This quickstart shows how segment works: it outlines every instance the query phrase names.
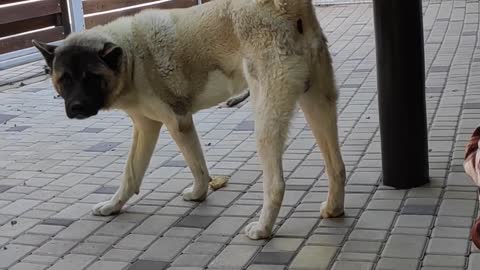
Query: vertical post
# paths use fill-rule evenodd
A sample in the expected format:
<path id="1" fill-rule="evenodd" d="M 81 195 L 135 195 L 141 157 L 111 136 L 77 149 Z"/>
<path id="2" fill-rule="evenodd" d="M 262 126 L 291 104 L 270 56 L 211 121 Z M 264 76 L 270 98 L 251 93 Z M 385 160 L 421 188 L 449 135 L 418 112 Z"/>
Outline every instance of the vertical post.
<path id="1" fill-rule="evenodd" d="M 378 94 L 381 140 L 383 176 L 383 184 L 401 189 L 417 187 L 429 182 L 428 146 L 425 92 L 425 70 L 423 24 L 422 5 L 421 0 L 374 0 L 374 16 L 376 39 Z"/>
<path id="2" fill-rule="evenodd" d="M 68 0 L 70 15 L 71 24 L 71 28 L 72 32 L 80 32 L 84 30 L 85 28 L 85 24 L 84 17 L 82 0 Z"/>

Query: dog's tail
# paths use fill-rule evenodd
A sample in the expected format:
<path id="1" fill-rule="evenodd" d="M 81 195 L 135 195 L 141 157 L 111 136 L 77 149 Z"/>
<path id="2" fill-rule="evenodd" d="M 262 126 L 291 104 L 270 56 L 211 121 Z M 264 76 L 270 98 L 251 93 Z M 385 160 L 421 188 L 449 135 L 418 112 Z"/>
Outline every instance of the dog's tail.
<path id="1" fill-rule="evenodd" d="M 275 9 L 279 11 L 284 14 L 295 15 L 301 14 L 303 10 L 309 6 L 312 6 L 312 1 L 310 0 L 256 0 L 257 3 L 261 5 L 273 5 Z"/>

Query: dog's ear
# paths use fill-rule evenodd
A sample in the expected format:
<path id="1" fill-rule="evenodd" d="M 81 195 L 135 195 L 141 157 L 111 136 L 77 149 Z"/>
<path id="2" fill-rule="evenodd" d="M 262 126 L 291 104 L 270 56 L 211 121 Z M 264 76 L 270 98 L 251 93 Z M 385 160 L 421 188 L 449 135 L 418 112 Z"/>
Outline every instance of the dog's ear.
<path id="1" fill-rule="evenodd" d="M 123 52 L 122 48 L 121 48 L 115 44 L 110 42 L 106 42 L 108 43 L 105 43 L 104 47 L 100 52 L 99 54 L 102 59 L 110 68 L 116 72 L 120 71 L 121 66 L 122 64 L 123 56 Z"/>
<path id="2" fill-rule="evenodd" d="M 49 45 L 49 44 L 34 40 L 32 40 L 33 45 L 38 49 L 43 56 L 48 66 L 52 69 L 52 66 L 54 58 L 54 54 L 55 50 L 58 46 L 53 45 Z"/>

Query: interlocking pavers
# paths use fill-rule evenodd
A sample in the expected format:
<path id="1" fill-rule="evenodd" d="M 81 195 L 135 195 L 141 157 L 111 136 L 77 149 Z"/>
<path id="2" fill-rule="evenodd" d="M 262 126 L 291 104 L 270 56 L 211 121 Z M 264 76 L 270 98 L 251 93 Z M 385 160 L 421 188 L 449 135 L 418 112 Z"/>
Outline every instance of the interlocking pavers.
<path id="1" fill-rule="evenodd" d="M 478 250 L 473 248 L 469 240 L 469 230 L 478 213 L 477 190 L 463 172 L 464 146 L 473 128 L 477 126 L 480 112 L 480 49 L 478 36 L 480 6 L 474 1 L 459 0 L 445 1 L 423 0 L 426 49 L 426 103 L 428 112 L 431 184 L 410 190 L 395 190 L 382 186 L 380 140 L 378 129 L 378 115 L 374 29 L 371 4 L 330 6 L 317 9 L 317 13 L 329 41 L 340 91 L 338 103 L 339 133 L 348 177 L 345 217 L 333 219 L 319 218 L 320 203 L 327 198 L 328 185 L 323 158 L 301 112 L 294 114 L 284 157 L 285 196 L 272 240 L 253 241 L 244 236 L 243 229 L 248 222 L 258 219 L 263 199 L 262 172 L 255 145 L 253 116 L 250 104 L 228 109 L 213 108 L 199 112 L 194 118 L 205 149 L 210 174 L 230 175 L 229 185 L 220 191 L 210 192 L 206 202 L 185 202 L 180 193 L 192 183 L 192 175 L 168 132 L 163 130 L 139 195 L 133 197 L 118 217 L 92 217 L 91 210 L 94 204 L 110 199 L 119 186 L 131 139 L 131 123 L 124 114 L 113 112 L 104 113 L 85 121 L 70 121 L 64 116 L 62 99 L 53 99 L 54 91 L 49 81 L 27 81 L 23 88 L 0 87 L 0 123 L 8 122 L 0 127 L 0 255 L 9 253 L 8 269 L 81 269 L 155 269 L 184 270 L 219 269 L 277 270 L 284 269 L 360 269 L 439 270 L 476 269 Z M 42 69 L 43 64 L 32 64 L 0 72 L 0 82 Z M 9 250 L 10 245 L 25 248 Z M 340 0 L 318 0 L 333 3 Z"/>

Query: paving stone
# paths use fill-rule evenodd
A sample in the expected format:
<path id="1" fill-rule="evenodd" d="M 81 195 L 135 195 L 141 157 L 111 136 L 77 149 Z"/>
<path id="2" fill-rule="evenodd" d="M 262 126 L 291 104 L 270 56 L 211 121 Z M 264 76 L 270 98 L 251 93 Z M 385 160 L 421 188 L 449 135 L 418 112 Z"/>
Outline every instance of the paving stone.
<path id="1" fill-rule="evenodd" d="M 225 210 L 222 214 L 222 216 L 236 216 L 249 217 L 253 215 L 257 212 L 260 207 L 255 205 L 232 205 L 232 206 Z"/>
<path id="2" fill-rule="evenodd" d="M 40 223 L 40 220 L 35 219 L 21 218 L 17 218 L 1 226 L 0 227 L 0 236 L 13 238 L 18 236 L 37 224 Z M 15 221 L 15 225 L 13 225 L 12 221 Z"/>
<path id="3" fill-rule="evenodd" d="M 175 223 L 178 219 L 177 217 L 169 216 L 151 216 L 139 225 L 133 232 L 133 233 L 149 235 L 159 235 L 164 233 L 171 225 Z"/>
<path id="4" fill-rule="evenodd" d="M 191 215 L 184 217 L 176 226 L 183 227 L 200 228 L 204 229 L 208 227 L 216 218 L 217 217 L 211 216 L 202 216 Z"/>
<path id="5" fill-rule="evenodd" d="M 427 238 L 423 236 L 392 235 L 390 236 L 382 253 L 382 257 L 399 258 L 404 258 L 408 259 L 410 258 L 415 259 L 419 259 L 422 255 L 426 244 Z"/>
<path id="6" fill-rule="evenodd" d="M 121 270 L 126 269 L 129 265 L 129 264 L 125 262 L 121 262 L 101 261 L 97 261 L 87 268 L 87 270 Z"/>
<path id="7" fill-rule="evenodd" d="M 285 268 L 285 266 L 277 265 L 262 265 L 264 264 L 258 265 L 252 264 L 246 269 L 249 270 L 284 270 Z"/>
<path id="8" fill-rule="evenodd" d="M 25 234 L 24 234 L 21 235 L 12 241 L 12 243 L 24 245 L 39 246 L 46 242 L 46 241 L 50 239 L 50 236 L 48 235 Z"/>
<path id="9" fill-rule="evenodd" d="M 53 265 L 50 269 L 53 270 L 75 269 L 77 269 L 81 270 L 86 268 L 90 263 L 94 261 L 96 257 L 94 256 L 83 255 L 75 254 L 69 254 L 62 258 Z"/>
<path id="10" fill-rule="evenodd" d="M 0 209 L 0 215 L 7 215 L 18 216 L 30 209 L 41 203 L 41 201 L 36 200 L 32 200 L 20 199 Z"/>
<path id="11" fill-rule="evenodd" d="M 81 243 L 75 247 L 71 252 L 73 254 L 78 254 L 91 255 L 98 256 L 99 254 L 103 254 L 107 249 L 111 248 L 111 245 L 100 243 Z"/>
<path id="12" fill-rule="evenodd" d="M 125 235 L 131 231 L 135 226 L 137 224 L 125 222 L 111 222 L 106 224 L 98 230 L 96 232 L 97 235 L 114 236 L 118 236 L 120 237 Z M 139 227 L 136 228 L 137 232 Z"/>
<path id="13" fill-rule="evenodd" d="M 275 235 L 278 237 L 284 236 L 295 237 L 306 237 L 312 230 L 318 221 L 317 219 L 301 218 L 290 218 L 284 223 L 276 233 Z"/>
<path id="14" fill-rule="evenodd" d="M 471 254 L 470 257 L 469 261 L 468 270 L 474 270 L 479 265 L 480 261 L 480 253 L 475 253 L 477 254 Z"/>
<path id="15" fill-rule="evenodd" d="M 381 230 L 366 230 L 356 229 L 351 232 L 349 236 L 349 240 L 353 240 L 374 241 L 379 241 L 383 242 L 386 239 L 387 235 L 387 231 Z"/>
<path id="16" fill-rule="evenodd" d="M 204 232 L 205 234 L 226 235 L 231 235 L 240 230 L 244 225 L 248 219 L 247 218 L 235 217 L 220 217 L 217 219 L 211 224 L 209 226 Z"/>
<path id="17" fill-rule="evenodd" d="M 76 221 L 70 225 L 64 230 L 59 233 L 55 236 L 55 239 L 70 240 L 81 240 L 85 238 L 96 230 L 104 224 L 103 222 L 99 221 L 77 220 L 79 221 Z"/>
<path id="18" fill-rule="evenodd" d="M 118 187 L 114 186 L 103 186 L 94 191 L 93 193 L 98 194 L 115 194 L 115 193 L 118 189 Z"/>
<path id="19" fill-rule="evenodd" d="M 374 229 L 385 230 L 389 229 L 392 225 L 393 221 L 395 217 L 395 212 L 383 211 L 369 211 L 367 210 L 361 215 L 359 220 L 357 223 L 356 228 L 361 229 Z"/>
<path id="20" fill-rule="evenodd" d="M 71 241 L 51 240 L 42 245 L 41 247 L 34 251 L 34 254 L 39 255 L 57 256 L 61 256 L 68 252 L 71 249 L 76 245 L 76 242 Z"/>
<path id="21" fill-rule="evenodd" d="M 41 224 L 48 225 L 55 225 L 68 227 L 69 226 L 74 222 L 75 222 L 75 220 L 65 219 L 59 219 L 50 218 L 43 220 Z"/>
<path id="22" fill-rule="evenodd" d="M 184 255 L 185 254 L 201 254 L 214 255 L 218 253 L 223 247 L 223 244 L 217 243 L 216 243 L 194 242 L 196 243 L 192 243 L 183 250 Z"/>
<path id="23" fill-rule="evenodd" d="M 357 241 L 356 241 L 348 241 L 344 243 L 342 250 L 342 252 L 366 253 L 375 253 L 373 254 L 379 253 L 382 247 L 382 243 L 380 242 Z"/>
<path id="24" fill-rule="evenodd" d="M 187 165 L 185 161 L 183 160 L 170 160 L 162 164 L 162 166 L 169 167 L 187 167 Z"/>
<path id="25" fill-rule="evenodd" d="M 199 234 L 202 230 L 197 228 L 176 227 L 175 227 L 171 227 L 167 232 L 165 232 L 164 236 L 173 237 L 189 238 L 192 239 Z"/>
<path id="26" fill-rule="evenodd" d="M 104 260 L 113 261 L 127 262 L 131 262 L 135 260 L 141 252 L 140 251 L 132 250 L 119 249 L 113 248 L 105 253 L 101 258 Z"/>
<path id="27" fill-rule="evenodd" d="M 264 247 L 262 251 L 265 252 L 270 252 L 291 251 L 296 251 L 302 245 L 303 239 L 299 238 L 274 238 L 268 241 L 268 242 Z"/>
<path id="28" fill-rule="evenodd" d="M 261 252 L 254 258 L 253 263 L 256 264 L 279 265 L 288 265 L 290 261 L 291 261 L 295 254 L 295 252 Z"/>
<path id="29" fill-rule="evenodd" d="M 85 150 L 87 152 L 107 152 L 121 144 L 117 142 L 102 142 L 97 144 L 96 144 Z"/>
<path id="30" fill-rule="evenodd" d="M 208 267 L 213 269 L 218 268 L 228 269 L 237 268 L 242 268 L 246 266 L 246 265 L 251 259 L 257 251 L 259 247 L 252 246 L 229 245 L 210 263 Z"/>
<path id="31" fill-rule="evenodd" d="M 105 129 L 101 128 L 85 128 L 79 132 L 90 133 L 99 133 L 103 131 Z"/>
<path id="32" fill-rule="evenodd" d="M 468 239 L 462 239 L 440 238 L 431 238 L 427 250 L 428 254 L 451 255 L 462 255 L 464 256 L 468 254 L 469 243 Z"/>
<path id="33" fill-rule="evenodd" d="M 334 247 L 310 246 L 304 246 L 300 251 L 294 259 L 289 268 L 293 270 L 296 269 L 327 269 L 334 257 L 338 249 Z"/>
<path id="34" fill-rule="evenodd" d="M 442 201 L 439 211 L 438 215 L 459 216 L 473 216 L 473 214 L 475 210 L 476 205 L 475 201 L 457 200 L 451 199 L 447 199 Z"/>
<path id="35" fill-rule="evenodd" d="M 213 255 L 203 254 L 181 254 L 172 264 L 172 266 L 199 267 L 204 268 L 214 256 Z"/>
<path id="36" fill-rule="evenodd" d="M 338 255 L 337 260 L 341 261 L 345 261 L 364 262 L 374 262 L 378 261 L 378 256 L 377 254 L 365 253 L 343 252 L 342 252 Z"/>
<path id="37" fill-rule="evenodd" d="M 419 260 L 409 259 L 387 258 L 381 258 L 378 262 L 377 267 L 376 265 L 376 270 L 416 270 L 419 264 Z"/>
<path id="38" fill-rule="evenodd" d="M 203 204 L 202 204 L 198 206 L 188 215 L 199 216 L 213 216 L 215 217 L 220 215 L 225 209 L 224 207 L 211 206 Z"/>
<path id="39" fill-rule="evenodd" d="M 464 228 L 441 227 L 435 227 L 432 232 L 432 237 L 435 238 L 460 238 L 467 239 L 471 236 L 469 231 L 464 229 Z"/>
<path id="40" fill-rule="evenodd" d="M 153 242 L 156 238 L 156 236 L 150 235 L 130 234 L 125 237 L 119 242 L 115 244 L 116 249 L 117 248 L 124 249 L 143 250 Z"/>
<path id="41" fill-rule="evenodd" d="M 169 263 L 159 261 L 139 260 L 135 262 L 127 269 L 130 270 L 163 270 L 167 268 L 168 264 Z"/>
<path id="42" fill-rule="evenodd" d="M 343 235 L 313 235 L 308 238 L 306 245 L 314 245 L 331 246 L 335 246 L 340 247 L 343 243 L 345 236 Z"/>
<path id="43" fill-rule="evenodd" d="M 421 215 L 399 215 L 397 219 L 395 226 L 398 227 L 429 227 L 432 225 L 433 221 L 433 216 Z"/>
<path id="44" fill-rule="evenodd" d="M 22 245 L 12 244 L 10 244 L 0 249 L 0 268 L 7 268 L 11 266 L 17 261 L 21 259 L 23 257 L 31 252 L 34 248 L 35 247 Z"/>
<path id="45" fill-rule="evenodd" d="M 17 264 L 16 264 L 12 267 L 9 268 L 9 270 L 42 270 L 47 268 L 49 266 L 39 264 L 27 263 L 21 262 Z"/>
<path id="46" fill-rule="evenodd" d="M 427 254 L 424 258 L 422 262 L 423 267 L 424 266 L 431 266 L 448 267 L 452 267 L 465 268 L 466 260 L 464 256 L 460 256 L 440 255 L 433 255 Z"/>
<path id="47" fill-rule="evenodd" d="M 436 205 L 410 205 L 402 208 L 401 214 L 404 215 L 434 215 L 436 211 Z"/>
<path id="48" fill-rule="evenodd" d="M 162 237 L 157 240 L 141 255 L 140 259 L 143 260 L 161 261 L 166 262 L 170 262 L 190 243 L 191 239 L 182 238 L 178 238 Z"/>
<path id="49" fill-rule="evenodd" d="M 13 186 L 0 185 L 0 193 L 4 192 L 12 188 Z"/>
<path id="50" fill-rule="evenodd" d="M 332 268 L 332 270 L 369 270 L 373 269 L 373 263 L 363 262 L 353 262 L 342 261 L 338 262 L 335 262 L 335 263 Z"/>
<path id="51" fill-rule="evenodd" d="M 64 229 L 66 227 L 61 226 L 49 225 L 47 225 L 40 224 L 35 226 L 28 231 L 28 233 L 37 234 L 43 234 L 52 236 L 56 234 L 60 231 Z"/>

